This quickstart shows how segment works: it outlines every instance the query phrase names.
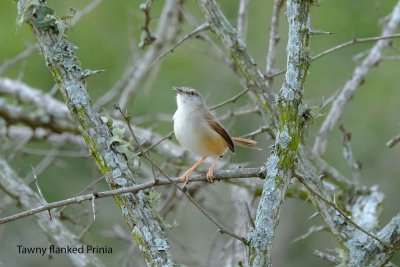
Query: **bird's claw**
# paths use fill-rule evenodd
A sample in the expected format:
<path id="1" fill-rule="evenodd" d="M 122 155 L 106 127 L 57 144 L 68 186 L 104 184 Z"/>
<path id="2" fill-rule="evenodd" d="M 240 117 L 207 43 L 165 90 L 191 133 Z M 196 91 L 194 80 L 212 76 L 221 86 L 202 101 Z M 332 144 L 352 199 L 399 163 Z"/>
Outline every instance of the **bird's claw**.
<path id="1" fill-rule="evenodd" d="M 208 182 L 211 183 L 215 182 L 214 181 L 213 178 L 215 178 L 214 173 L 213 175 L 213 170 L 209 170 L 207 173 L 206 177 Z"/>
<path id="2" fill-rule="evenodd" d="M 188 183 L 189 179 L 189 175 L 185 173 L 186 174 L 184 174 L 180 177 L 180 181 L 184 183 Z"/>

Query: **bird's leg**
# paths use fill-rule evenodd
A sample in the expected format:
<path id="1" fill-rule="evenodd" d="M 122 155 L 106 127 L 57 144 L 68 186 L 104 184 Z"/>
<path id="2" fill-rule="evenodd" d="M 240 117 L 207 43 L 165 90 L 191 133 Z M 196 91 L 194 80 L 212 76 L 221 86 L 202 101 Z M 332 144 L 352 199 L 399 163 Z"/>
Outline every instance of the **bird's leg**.
<path id="1" fill-rule="evenodd" d="M 208 182 L 213 183 L 214 173 L 213 175 L 214 171 L 214 168 L 219 158 L 219 156 L 217 156 L 212 163 L 208 171 L 206 176 L 208 181 Z"/>
<path id="2" fill-rule="evenodd" d="M 201 159 L 197 162 L 183 174 L 180 178 L 181 182 L 186 182 L 184 183 L 188 182 L 189 176 L 206 158 L 207 157 L 201 157 Z"/>

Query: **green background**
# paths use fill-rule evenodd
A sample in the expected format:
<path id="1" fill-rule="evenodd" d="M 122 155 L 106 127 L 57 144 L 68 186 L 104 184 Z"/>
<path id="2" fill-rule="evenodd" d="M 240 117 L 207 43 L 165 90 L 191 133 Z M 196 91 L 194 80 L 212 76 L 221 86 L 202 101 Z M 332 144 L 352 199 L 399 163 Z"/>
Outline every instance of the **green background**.
<path id="1" fill-rule="evenodd" d="M 399 166 L 400 146 L 390 149 L 384 144 L 400 132 L 399 117 L 400 82 L 399 61 L 382 61 L 378 66 L 372 69 L 343 114 L 341 122 L 352 135 L 352 146 L 355 158 L 362 163 L 362 183 L 369 186 L 378 184 L 385 195 L 381 220 L 382 227 L 399 211 Z M 69 40 L 79 47 L 77 54 L 84 68 L 107 70 L 88 79 L 88 90 L 93 102 L 106 92 L 120 79 L 135 53 L 141 55 L 146 52 L 137 48 L 143 16 L 139 8 L 140 1 L 105 0 L 94 10 L 85 16 L 68 31 Z M 190 86 L 200 90 L 210 107 L 238 93 L 242 90 L 238 79 L 229 68 L 214 55 L 208 45 L 197 39 L 190 39 L 163 60 L 157 74 L 155 68 L 140 85 L 140 89 L 129 105 L 129 112 L 134 118 L 161 113 L 172 115 L 175 110 L 175 98 L 171 86 Z M 315 54 L 352 39 L 379 35 L 385 18 L 396 3 L 394 0 L 321 0 L 311 11 L 312 28 L 335 33 L 331 35 L 312 36 L 310 40 L 310 54 Z M 274 247 L 273 261 L 275 266 L 328 266 L 325 262 L 312 255 L 314 249 L 324 250 L 337 248 L 334 238 L 327 233 L 319 233 L 293 244 L 292 240 L 306 232 L 310 226 L 324 223 L 319 217 L 309 218 L 315 211 L 309 203 L 295 199 L 287 199 L 284 204 Z M 168 232 L 170 243 L 177 261 L 192 266 L 220 266 L 224 246 L 231 239 L 216 233 L 217 229 L 186 200 L 182 200 L 174 211 L 165 218 L 170 222 L 176 221 L 179 225 Z M 373 43 L 354 45 L 324 57 L 312 63 L 309 69 L 305 86 L 305 102 L 311 105 L 319 105 L 342 87 L 350 77 L 359 60 L 354 60 L 354 56 L 370 49 Z M 37 255 L 18 255 L 16 245 L 21 244 L 28 246 L 49 246 L 49 243 L 30 217 L 0 226 L 0 261 L 5 266 L 68 266 L 71 262 L 64 256 L 56 256 L 51 259 Z M 60 157 L 39 176 L 40 184 L 47 201 L 56 201 L 76 194 L 100 176 L 90 157 L 83 156 L 78 158 Z M 98 255 L 107 266 L 120 266 L 125 260 L 137 267 L 142 261 L 135 247 L 131 252 L 129 242 L 106 235 L 117 225 L 128 231 L 122 218 L 112 198 L 99 200 L 96 205 L 97 217 L 90 231 L 84 236 L 83 243 L 113 247 L 113 255 Z M 0 63 L 17 55 L 35 41 L 28 26 L 16 27 L 16 5 L 11 1 L 0 1 Z M 264 72 L 272 1 L 251 0 L 249 7 L 249 26 L 246 46 L 260 68 Z M 9 69 L 3 76 L 18 79 L 44 91 L 50 91 L 54 84 L 53 78 L 48 71 L 40 54 L 36 53 Z M 203 205 L 219 220 L 231 228 L 235 214 L 234 201 L 229 194 L 229 184 L 219 183 L 204 188 L 197 197 Z M 11 159 L 11 164 L 21 177 L 29 176 L 31 167 L 40 162 L 43 156 L 21 151 L 2 148 L 0 152 L 5 157 Z M 341 135 L 337 126 L 329 138 L 329 144 L 326 157 L 329 163 L 350 177 L 351 172 L 342 156 Z M 264 149 L 260 151 L 239 150 L 232 159 L 234 163 L 246 162 L 250 166 L 260 166 L 268 157 L 270 143 L 264 134 L 256 138 Z M 75 219 L 64 223 L 77 233 L 83 230 L 80 223 L 87 224 L 94 220 L 89 210 L 91 206 L 87 203 L 67 208 L 66 212 Z M 233 135 L 245 134 L 260 127 L 260 118 L 255 115 L 223 121 Z M 286 54 L 287 26 L 283 12 L 280 30 L 281 39 L 275 67 L 282 70 L 285 66 Z M 48 1 L 49 6 L 55 9 L 59 16 L 67 14 L 70 7 L 80 10 L 91 1 Z M 219 4 L 232 24 L 236 24 L 238 1 L 220 0 Z M 149 120 L 142 125 L 165 135 L 172 130 L 172 122 Z M 320 110 L 322 116 L 315 119 L 306 136 L 306 144 L 312 145 L 316 131 L 331 106 Z M 195 1 L 186 1 L 185 7 L 197 17 L 198 25 L 205 21 Z M 151 27 L 154 31 L 164 1 L 154 1 Z M 250 102 L 246 96 L 236 102 L 216 111 L 219 115 Z M 392 46 L 385 50 L 385 55 L 399 55 L 399 41 L 394 40 Z M 31 143 L 26 146 L 30 149 L 52 149 L 47 143 Z M 194 28 L 185 23 L 179 39 Z M 279 90 L 282 80 L 282 75 L 274 81 L 274 91 Z M 18 209 L 8 208 L 1 216 L 16 213 Z M 103 181 L 94 188 L 100 190 L 108 188 Z M 113 113 L 112 103 L 102 112 Z M 392 262 L 400 264 L 400 257 L 395 257 Z M 211 262 L 206 261 L 211 254 Z M 57 92 L 56 97 L 63 100 Z"/>

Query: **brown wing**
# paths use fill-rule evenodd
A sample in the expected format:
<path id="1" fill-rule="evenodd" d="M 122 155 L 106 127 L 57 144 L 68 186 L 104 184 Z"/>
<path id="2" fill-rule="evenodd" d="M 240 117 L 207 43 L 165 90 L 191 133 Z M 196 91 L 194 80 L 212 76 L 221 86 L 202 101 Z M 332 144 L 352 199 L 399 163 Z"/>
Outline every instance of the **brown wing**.
<path id="1" fill-rule="evenodd" d="M 204 115 L 206 115 L 207 121 L 211 128 L 215 131 L 222 136 L 228 145 L 229 149 L 234 153 L 235 152 L 234 143 L 230 135 L 220 122 L 219 123 L 211 113 L 208 112 Z"/>

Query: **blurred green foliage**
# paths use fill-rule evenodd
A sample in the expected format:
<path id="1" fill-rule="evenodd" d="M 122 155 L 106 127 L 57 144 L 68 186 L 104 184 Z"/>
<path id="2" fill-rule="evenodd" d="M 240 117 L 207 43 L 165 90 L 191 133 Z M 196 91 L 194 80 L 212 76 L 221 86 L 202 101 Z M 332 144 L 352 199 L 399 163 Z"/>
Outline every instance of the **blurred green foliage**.
<path id="1" fill-rule="evenodd" d="M 362 178 L 365 185 L 379 184 L 386 196 L 381 224 L 383 225 L 398 212 L 398 190 L 400 186 L 398 161 L 400 155 L 399 146 L 389 150 L 384 143 L 400 132 L 399 105 L 400 94 L 399 61 L 383 61 L 369 73 L 368 77 L 346 109 L 341 121 L 346 129 L 352 133 L 352 146 L 355 158 L 362 163 Z M 115 1 L 104 0 L 97 8 L 85 16 L 73 27 L 68 30 L 69 40 L 79 47 L 78 56 L 85 68 L 107 70 L 88 79 L 88 89 L 93 102 L 110 89 L 122 76 L 126 67 L 145 52 L 137 48 L 143 16 L 139 8 L 140 1 L 119 0 Z M 238 93 L 242 90 L 239 80 L 227 66 L 216 58 L 205 43 L 196 38 L 186 42 L 163 60 L 157 76 L 148 75 L 148 79 L 140 85 L 140 89 L 131 102 L 129 110 L 133 117 L 162 113 L 173 114 L 176 105 L 171 86 L 190 86 L 201 90 L 210 106 Z M 310 41 L 310 54 L 315 54 L 352 39 L 379 35 L 382 23 L 397 1 L 393 0 L 321 0 L 311 10 L 312 28 L 335 33 L 331 35 L 313 36 Z M 297 199 L 288 199 L 284 205 L 276 240 L 273 260 L 276 266 L 326 266 L 326 262 L 322 262 L 312 255 L 312 250 L 337 247 L 333 238 L 325 233 L 319 233 L 292 245 L 290 241 L 306 232 L 311 225 L 322 224 L 320 218 L 306 219 L 315 212 L 310 205 Z M 177 220 L 180 226 L 168 232 L 177 260 L 191 266 L 207 266 L 206 259 L 210 253 L 220 254 L 228 238 L 219 238 L 214 247 L 216 228 L 184 200 L 176 212 L 168 216 L 167 221 Z M 305 92 L 306 104 L 319 105 L 342 87 L 350 77 L 358 61 L 354 61 L 354 56 L 369 49 L 373 43 L 354 45 L 322 58 L 311 64 L 307 78 Z M 98 177 L 99 173 L 89 157 L 79 158 L 61 157 L 40 175 L 41 188 L 48 201 L 59 200 L 76 194 Z M 47 246 L 48 242 L 30 217 L 0 227 L 0 261 L 6 266 L 69 266 L 69 261 L 65 256 L 50 258 L 38 256 L 17 256 L 16 244 Z M 114 254 L 100 256 L 108 266 L 113 266 L 123 258 L 133 258 L 132 262 L 142 262 L 137 253 L 127 253 L 128 244 L 124 241 L 108 238 L 103 234 L 117 224 L 126 227 L 112 199 L 104 199 L 97 202 L 96 209 L 99 213 L 94 225 L 84 238 L 85 243 L 113 246 Z M 11 1 L 0 1 L 0 63 L 17 55 L 34 42 L 32 34 L 27 26 L 16 28 L 16 5 Z M 249 27 L 246 46 L 263 72 L 265 66 L 269 22 L 272 8 L 272 1 L 251 0 L 249 8 Z M 5 76 L 21 80 L 34 87 L 48 92 L 54 85 L 53 79 L 48 71 L 40 54 L 36 53 L 6 71 Z M 204 205 L 229 226 L 234 212 L 231 198 L 224 183 L 205 189 L 201 196 L 206 199 Z M 326 159 L 346 175 L 352 175 L 342 156 L 340 132 L 337 128 L 330 138 Z M 236 136 L 259 128 L 260 119 L 255 115 L 224 122 Z M 12 164 L 22 177 L 29 174 L 31 166 L 40 162 L 43 157 L 19 151 L 13 158 Z M 47 4 L 56 10 L 58 16 L 67 15 L 71 6 L 78 11 L 91 2 L 84 0 L 57 1 L 51 0 Z M 251 162 L 250 166 L 257 166 L 265 161 L 269 150 L 258 152 L 239 151 L 232 159 L 236 162 Z M 281 39 L 275 68 L 282 70 L 285 66 L 285 47 L 287 36 L 287 25 L 282 15 L 280 31 Z M 65 222 L 69 227 L 78 232 L 83 230 L 76 224 L 81 221 L 88 223 L 92 220 L 91 214 L 80 215 L 85 204 L 67 209 L 68 213 L 77 215 L 74 222 Z M 220 0 L 220 4 L 231 23 L 236 24 L 238 1 Z M 142 125 L 164 134 L 172 130 L 171 122 L 150 121 Z M 205 21 L 194 1 L 186 1 L 186 7 L 196 18 L 198 25 Z M 154 31 L 164 1 L 154 1 L 151 26 Z M 323 120 L 323 116 L 316 119 L 305 139 L 310 146 L 316 131 Z M 400 41 L 394 40 L 392 46 L 384 53 L 388 55 L 398 55 Z M 27 146 L 33 149 L 51 149 L 48 145 L 41 143 Z M 274 81 L 274 91 L 280 90 L 282 76 Z M 193 26 L 184 24 L 181 36 L 192 30 Z M 233 108 L 232 104 L 216 112 L 220 115 Z M 243 96 L 235 105 L 240 106 L 250 101 Z M 264 147 L 268 145 L 263 134 L 257 138 Z M 113 110 L 112 103 L 103 111 L 110 114 Z M 106 189 L 105 184 L 96 185 L 96 190 Z M 320 112 L 326 115 L 329 106 Z M 18 209 L 10 209 L 9 213 L 15 213 Z M 394 263 L 400 264 L 400 260 L 395 258 Z M 63 100 L 58 93 L 56 97 Z"/>

